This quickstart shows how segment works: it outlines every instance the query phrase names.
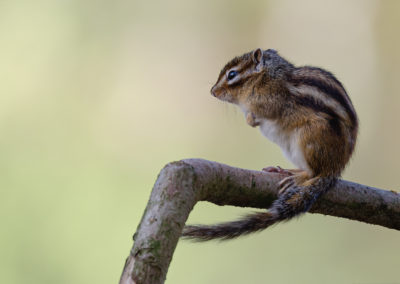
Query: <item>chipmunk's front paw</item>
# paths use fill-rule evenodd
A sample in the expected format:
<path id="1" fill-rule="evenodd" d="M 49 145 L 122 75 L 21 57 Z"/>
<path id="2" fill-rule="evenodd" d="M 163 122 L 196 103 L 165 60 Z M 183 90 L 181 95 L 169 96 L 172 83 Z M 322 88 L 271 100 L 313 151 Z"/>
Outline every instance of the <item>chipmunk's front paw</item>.
<path id="1" fill-rule="evenodd" d="M 248 124 L 253 127 L 259 126 L 260 124 L 260 122 L 256 119 L 255 115 L 251 112 L 248 112 L 246 115 L 246 120 L 247 124 Z"/>

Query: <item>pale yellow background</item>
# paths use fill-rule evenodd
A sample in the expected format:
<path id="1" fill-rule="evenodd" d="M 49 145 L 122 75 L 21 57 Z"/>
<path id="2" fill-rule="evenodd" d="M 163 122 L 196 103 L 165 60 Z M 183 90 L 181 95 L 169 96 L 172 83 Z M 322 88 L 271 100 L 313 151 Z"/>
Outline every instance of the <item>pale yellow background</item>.
<path id="1" fill-rule="evenodd" d="M 117 283 L 126 257 L 132 245 L 132 236 L 139 222 L 158 172 L 167 162 L 185 158 L 198 157 L 256 170 L 269 165 L 291 166 L 283 157 L 278 148 L 263 138 L 258 131 L 247 126 L 240 111 L 213 98 L 209 91 L 223 65 L 234 56 L 256 48 L 274 48 L 297 65 L 306 64 L 321 66 L 333 72 L 345 85 L 359 114 L 361 125 L 357 151 L 344 175 L 346 179 L 388 189 L 398 190 L 400 158 L 400 86 L 400 1 L 344 1 L 256 1 L 119 1 L 40 0 L 36 1 L 0 1 L 0 16 L 0 283 Z M 400 283 L 400 232 L 343 219 L 308 214 L 302 218 L 245 238 L 225 243 L 196 244 L 180 242 L 175 253 L 166 283 Z M 232 219 L 252 209 L 219 208 L 206 204 L 199 204 L 188 221 L 205 223 Z"/>

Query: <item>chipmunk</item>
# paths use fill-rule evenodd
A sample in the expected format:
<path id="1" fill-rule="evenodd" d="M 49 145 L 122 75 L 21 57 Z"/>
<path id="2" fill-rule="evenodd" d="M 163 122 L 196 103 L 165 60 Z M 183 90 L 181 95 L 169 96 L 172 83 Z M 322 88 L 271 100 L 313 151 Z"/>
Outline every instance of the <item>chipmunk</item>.
<path id="1" fill-rule="evenodd" d="M 331 73 L 323 69 L 309 66 L 297 67 L 289 62 L 272 49 L 265 50 L 258 49 L 233 59 L 225 65 L 210 93 L 220 100 L 238 105 L 245 115 L 247 123 L 253 127 L 258 127 L 263 135 L 280 146 L 284 154 L 298 169 L 292 170 L 285 170 L 278 167 L 269 167 L 262 170 L 269 172 L 286 173 L 288 176 L 280 182 L 280 190 L 277 198 L 267 212 L 254 213 L 236 221 L 208 226 L 186 226 L 181 234 L 184 238 L 197 240 L 230 239 L 264 229 L 278 222 L 290 219 L 308 211 L 319 197 L 334 186 L 352 155 L 356 142 L 358 127 L 358 118 L 352 103 L 343 86 Z"/>

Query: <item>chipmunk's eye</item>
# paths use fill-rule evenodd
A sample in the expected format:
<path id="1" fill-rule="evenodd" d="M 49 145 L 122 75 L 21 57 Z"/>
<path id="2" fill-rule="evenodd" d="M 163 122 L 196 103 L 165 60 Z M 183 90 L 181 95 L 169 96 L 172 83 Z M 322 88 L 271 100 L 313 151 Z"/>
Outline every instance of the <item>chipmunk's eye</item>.
<path id="1" fill-rule="evenodd" d="M 229 80 L 233 80 L 231 79 L 235 78 L 238 73 L 237 71 L 233 70 L 229 72 L 227 77 L 228 79 Z"/>

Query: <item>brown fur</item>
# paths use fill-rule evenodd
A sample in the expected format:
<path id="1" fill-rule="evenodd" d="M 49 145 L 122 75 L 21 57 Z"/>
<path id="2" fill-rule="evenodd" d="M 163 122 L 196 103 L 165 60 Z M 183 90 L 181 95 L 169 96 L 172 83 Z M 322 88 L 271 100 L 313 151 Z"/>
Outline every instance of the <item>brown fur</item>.
<path id="1" fill-rule="evenodd" d="M 217 238 L 227 239 L 263 229 L 277 222 L 289 219 L 308 210 L 321 194 L 333 186 L 348 162 L 354 150 L 358 129 L 358 119 L 352 103 L 343 86 L 330 72 L 319 68 L 307 66 L 303 67 L 296 67 L 272 50 L 263 51 L 259 49 L 234 58 L 226 64 L 211 92 L 217 98 L 238 105 L 244 110 L 247 123 L 254 127 L 266 120 L 277 124 L 282 137 L 293 137 L 288 134 L 296 133 L 296 142 L 308 167 L 294 170 L 292 175 L 281 182 L 282 189 L 279 196 L 267 213 L 257 213 L 238 221 L 212 226 L 189 226 L 184 229 L 183 237 L 205 240 Z M 238 73 L 232 78 L 227 78 L 230 72 Z"/>

